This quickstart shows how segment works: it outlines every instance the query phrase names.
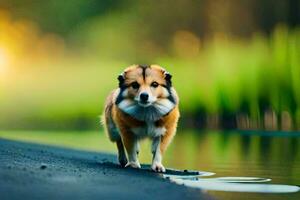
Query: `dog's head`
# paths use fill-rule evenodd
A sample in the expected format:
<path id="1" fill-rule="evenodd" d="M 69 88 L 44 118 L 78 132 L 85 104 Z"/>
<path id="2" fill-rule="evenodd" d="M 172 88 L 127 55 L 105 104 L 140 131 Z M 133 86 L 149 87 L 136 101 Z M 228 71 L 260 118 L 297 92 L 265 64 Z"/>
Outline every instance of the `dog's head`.
<path id="1" fill-rule="evenodd" d="M 119 91 L 120 91 L 116 100 L 116 103 L 119 108 L 128 114 L 140 120 L 157 120 L 164 115 L 168 113 L 176 106 L 177 102 L 177 98 L 175 90 L 172 87 L 172 76 L 165 70 L 161 67 L 157 65 L 144 66 L 140 65 L 134 65 L 125 69 L 123 73 L 118 77 L 119 83 Z"/>

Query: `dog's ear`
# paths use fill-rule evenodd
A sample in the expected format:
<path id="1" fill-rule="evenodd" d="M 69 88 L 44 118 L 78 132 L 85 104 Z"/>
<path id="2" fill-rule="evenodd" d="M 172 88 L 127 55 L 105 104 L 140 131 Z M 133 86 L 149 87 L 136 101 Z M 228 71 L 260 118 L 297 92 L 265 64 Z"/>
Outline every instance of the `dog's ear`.
<path id="1" fill-rule="evenodd" d="M 167 82 L 167 86 L 171 87 L 172 85 L 172 79 L 171 81 L 172 77 L 172 76 L 169 72 L 165 71 L 164 73 L 166 82 Z"/>
<path id="2" fill-rule="evenodd" d="M 124 73 L 123 73 L 118 76 L 119 86 L 120 88 L 124 87 L 125 80 Z"/>

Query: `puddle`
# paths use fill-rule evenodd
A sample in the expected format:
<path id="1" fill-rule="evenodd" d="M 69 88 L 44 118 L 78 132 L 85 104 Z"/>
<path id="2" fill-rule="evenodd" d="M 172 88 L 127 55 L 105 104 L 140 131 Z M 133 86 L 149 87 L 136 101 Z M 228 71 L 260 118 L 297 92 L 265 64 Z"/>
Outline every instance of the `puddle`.
<path id="1" fill-rule="evenodd" d="M 210 181 L 224 182 L 229 183 L 253 183 L 268 182 L 272 180 L 267 178 L 253 177 L 219 177 L 217 178 L 211 178 Z"/>
<path id="2" fill-rule="evenodd" d="M 178 175 L 174 175 L 164 174 L 163 177 L 166 178 L 173 180 L 176 179 L 184 180 L 188 180 L 202 182 L 216 182 L 235 183 L 255 183 L 268 182 L 272 180 L 267 178 L 253 177 L 226 177 L 208 178 L 202 178 L 200 177 L 211 176 L 215 174 L 216 173 L 208 172 L 201 172 L 200 175 L 188 175 L 184 176 Z"/>
<path id="3" fill-rule="evenodd" d="M 201 177 L 203 177 L 212 176 L 216 174 L 212 172 L 199 171 L 197 174 L 189 174 L 183 173 L 183 175 L 177 174 L 179 173 L 173 174 L 169 174 L 167 170 L 166 174 L 163 174 L 164 179 L 165 178 L 184 179 L 189 179 L 189 180 L 193 179 L 197 179 Z"/>
<path id="4" fill-rule="evenodd" d="M 273 184 L 268 184 L 238 183 L 233 183 L 207 181 L 181 180 L 183 179 L 171 179 L 172 182 L 174 182 L 178 184 L 182 184 L 189 187 L 198 188 L 204 190 L 224 191 L 231 192 L 243 192 L 264 193 L 292 193 L 300 191 L 298 186 L 287 185 Z"/>
<path id="5" fill-rule="evenodd" d="M 240 192 L 263 193 L 294 193 L 299 191 L 300 187 L 291 185 L 275 184 L 266 184 L 266 182 L 270 182 L 272 180 L 268 178 L 252 177 L 220 177 L 206 178 L 207 176 L 211 176 L 216 173 L 210 172 L 203 172 L 199 171 L 198 175 L 185 175 L 163 174 L 163 177 L 168 179 L 172 182 L 177 184 L 184 185 L 188 187 L 197 188 L 204 190 L 224 191 L 229 192 Z"/>

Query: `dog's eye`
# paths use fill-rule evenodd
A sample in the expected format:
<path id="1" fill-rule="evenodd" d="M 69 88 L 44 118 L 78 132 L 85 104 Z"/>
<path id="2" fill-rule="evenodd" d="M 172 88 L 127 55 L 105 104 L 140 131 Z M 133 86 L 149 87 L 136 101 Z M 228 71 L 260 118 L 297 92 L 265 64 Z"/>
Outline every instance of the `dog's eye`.
<path id="1" fill-rule="evenodd" d="M 151 86 L 155 88 L 159 86 L 160 85 L 156 82 L 152 82 L 151 85 Z"/>
<path id="2" fill-rule="evenodd" d="M 131 82 L 131 87 L 134 89 L 138 89 L 140 86 L 138 82 L 133 82 L 132 84 Z"/>

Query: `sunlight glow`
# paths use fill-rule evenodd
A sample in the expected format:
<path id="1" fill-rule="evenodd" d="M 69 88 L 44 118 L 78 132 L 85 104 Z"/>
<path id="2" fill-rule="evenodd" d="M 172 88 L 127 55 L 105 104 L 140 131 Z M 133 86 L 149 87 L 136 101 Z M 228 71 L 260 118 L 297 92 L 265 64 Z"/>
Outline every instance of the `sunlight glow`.
<path id="1" fill-rule="evenodd" d="M 2 48 L 0 48 L 0 72 L 1 74 L 5 72 L 7 68 L 9 62 L 8 55 L 4 49 Z"/>

